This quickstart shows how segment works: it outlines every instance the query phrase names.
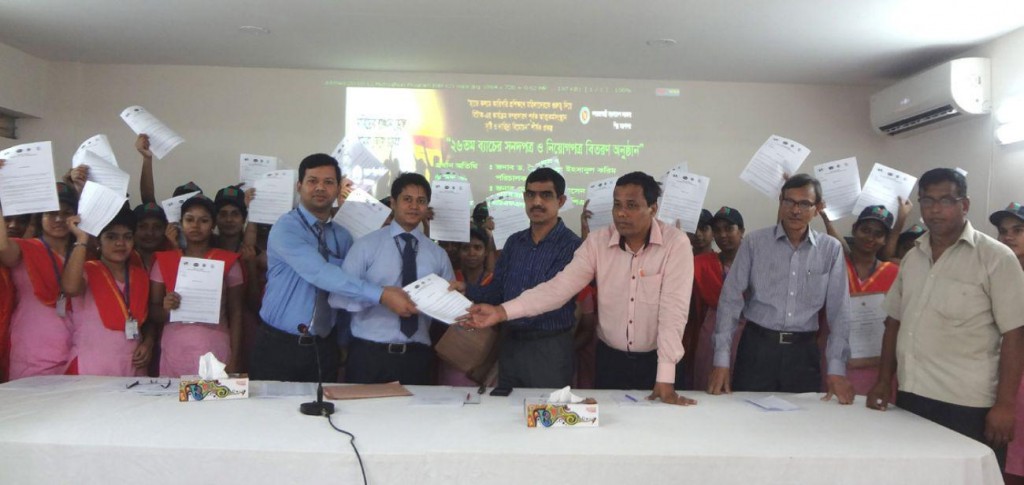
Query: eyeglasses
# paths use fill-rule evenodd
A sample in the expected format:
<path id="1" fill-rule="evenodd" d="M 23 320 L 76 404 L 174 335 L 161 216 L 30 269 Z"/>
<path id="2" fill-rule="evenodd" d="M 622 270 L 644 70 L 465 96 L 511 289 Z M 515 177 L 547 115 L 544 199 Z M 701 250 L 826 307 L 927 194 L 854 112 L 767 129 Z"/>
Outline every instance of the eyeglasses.
<path id="1" fill-rule="evenodd" d="M 813 202 L 806 200 L 797 201 L 789 198 L 784 198 L 780 201 L 784 209 L 791 209 L 795 207 L 799 208 L 800 212 L 807 212 L 817 205 Z"/>
<path id="2" fill-rule="evenodd" d="M 957 197 L 945 196 L 938 199 L 926 196 L 918 198 L 919 205 L 923 208 L 929 208 L 934 206 L 937 204 L 943 208 L 951 208 L 964 199 L 964 197 Z"/>

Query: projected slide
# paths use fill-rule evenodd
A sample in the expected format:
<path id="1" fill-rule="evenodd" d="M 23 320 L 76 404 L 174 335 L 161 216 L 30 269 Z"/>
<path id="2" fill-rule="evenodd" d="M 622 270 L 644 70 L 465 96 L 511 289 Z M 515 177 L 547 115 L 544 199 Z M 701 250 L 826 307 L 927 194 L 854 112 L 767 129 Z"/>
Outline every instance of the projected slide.
<path id="1" fill-rule="evenodd" d="M 679 91 L 646 89 L 641 93 L 627 88 L 591 90 L 577 87 L 491 85 L 490 89 L 458 87 L 434 89 L 411 88 L 347 87 L 343 169 L 359 186 L 378 197 L 385 196 L 392 180 L 401 172 L 416 171 L 430 178 L 448 169 L 460 173 L 472 182 L 476 201 L 500 191 L 522 191 L 527 174 L 539 163 L 557 159 L 576 205 L 583 205 L 587 183 L 647 167 L 671 167 L 680 161 L 673 160 L 664 146 L 657 155 L 651 152 L 652 125 L 671 118 L 672 98 Z M 662 175 L 654 170 L 645 170 L 658 178 Z"/>

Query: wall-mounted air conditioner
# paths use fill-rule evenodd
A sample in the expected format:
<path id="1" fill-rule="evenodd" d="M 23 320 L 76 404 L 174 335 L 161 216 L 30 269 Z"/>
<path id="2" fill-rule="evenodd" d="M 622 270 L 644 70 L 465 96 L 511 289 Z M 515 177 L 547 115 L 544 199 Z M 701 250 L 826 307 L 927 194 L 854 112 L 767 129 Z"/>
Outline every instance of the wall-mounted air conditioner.
<path id="1" fill-rule="evenodd" d="M 963 58 L 947 62 L 899 82 L 871 96 L 870 103 L 870 116 L 873 127 L 881 133 L 891 136 L 906 135 L 917 132 L 924 127 L 934 127 L 950 122 L 989 113 L 991 109 L 990 82 L 990 60 L 986 58 Z"/>

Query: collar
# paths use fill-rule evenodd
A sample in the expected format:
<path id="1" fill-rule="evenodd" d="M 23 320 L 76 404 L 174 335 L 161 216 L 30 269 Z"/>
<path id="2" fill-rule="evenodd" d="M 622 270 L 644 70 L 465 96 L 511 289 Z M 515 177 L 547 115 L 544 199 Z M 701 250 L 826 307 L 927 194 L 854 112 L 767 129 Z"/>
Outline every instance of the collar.
<path id="1" fill-rule="evenodd" d="M 548 234 L 534 245 L 538 246 L 546 241 L 553 240 L 558 237 L 564 230 L 568 230 L 564 224 L 561 217 L 558 217 L 556 224 Z M 526 236 L 528 241 L 533 245 L 532 231 L 532 227 L 526 230 Z"/>
<path id="2" fill-rule="evenodd" d="M 780 221 L 775 227 L 773 234 L 776 240 L 788 237 Z M 813 246 L 817 246 L 817 238 L 814 231 L 808 226 L 807 231 L 807 235 L 806 240 Z"/>
<path id="3" fill-rule="evenodd" d="M 957 242 L 958 244 L 961 240 L 972 247 L 976 247 L 977 232 L 973 227 L 970 221 L 966 221 Z M 931 255 L 930 231 L 927 231 L 917 238 L 914 243 L 916 247 L 926 251 L 927 254 Z"/>
<path id="4" fill-rule="evenodd" d="M 330 225 L 331 219 L 329 218 L 325 221 L 321 220 L 314 215 L 307 209 L 305 208 L 303 204 L 299 203 L 297 206 L 300 216 L 311 226 L 318 222 L 324 222 Z"/>
<path id="5" fill-rule="evenodd" d="M 664 238 L 662 226 L 663 223 L 659 220 L 655 218 L 652 222 L 651 226 L 645 239 L 644 248 L 652 244 L 660 245 L 664 245 Z M 625 251 L 626 244 L 625 241 L 618 232 L 613 223 L 611 226 L 611 236 L 609 240 L 608 246 L 618 246 Z"/>
<path id="6" fill-rule="evenodd" d="M 406 232 L 397 222 L 393 221 L 389 224 L 389 235 L 393 238 L 397 236 Z M 420 227 L 422 226 L 418 225 L 412 230 L 407 233 L 411 234 L 419 240 L 425 238 Z"/>

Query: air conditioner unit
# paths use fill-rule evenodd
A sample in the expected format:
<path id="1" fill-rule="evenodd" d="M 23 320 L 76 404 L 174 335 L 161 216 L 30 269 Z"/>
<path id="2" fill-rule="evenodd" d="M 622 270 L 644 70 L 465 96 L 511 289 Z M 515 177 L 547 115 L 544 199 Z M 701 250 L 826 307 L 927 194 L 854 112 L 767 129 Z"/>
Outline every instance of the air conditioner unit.
<path id="1" fill-rule="evenodd" d="M 870 114 L 872 126 L 881 133 L 891 136 L 906 135 L 917 132 L 924 127 L 933 127 L 950 122 L 989 113 L 991 109 L 990 82 L 990 59 L 974 57 L 952 60 L 897 83 L 871 96 L 870 103 Z"/>

